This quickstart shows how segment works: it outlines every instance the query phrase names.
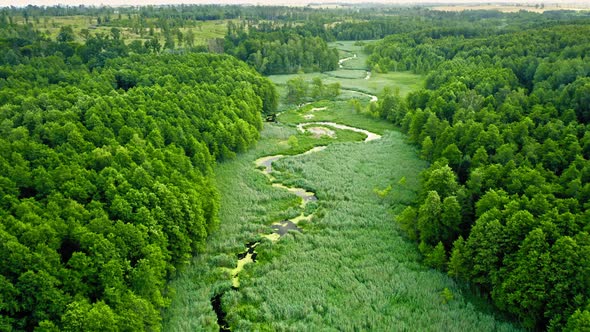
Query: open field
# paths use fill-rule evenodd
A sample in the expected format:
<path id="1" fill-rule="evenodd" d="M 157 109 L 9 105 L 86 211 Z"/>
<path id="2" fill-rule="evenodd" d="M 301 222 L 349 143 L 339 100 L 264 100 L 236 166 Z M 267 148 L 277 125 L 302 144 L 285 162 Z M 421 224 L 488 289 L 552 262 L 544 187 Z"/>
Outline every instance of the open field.
<path id="1" fill-rule="evenodd" d="M 337 83 L 341 83 L 341 89 L 346 90 L 359 91 L 371 94 L 378 94 L 382 92 L 385 87 L 390 87 L 394 91 L 398 89 L 401 96 L 405 96 L 406 94 L 419 88 L 423 85 L 424 80 L 421 76 L 408 72 L 372 73 L 370 79 L 365 79 L 366 75 L 361 77 L 358 71 L 354 71 L 344 69 L 323 73 L 289 74 L 291 75 L 272 75 L 268 77 L 277 85 L 285 85 L 288 80 L 300 75 L 307 81 L 311 83 L 314 77 L 320 77 L 325 84 Z"/>
<path id="2" fill-rule="evenodd" d="M 57 16 L 53 17 L 42 17 L 28 19 L 34 28 L 46 33 L 50 38 L 55 39 L 63 26 L 71 26 L 74 32 L 76 41 L 82 43 L 85 41 L 80 32 L 84 29 L 89 29 L 91 36 L 99 33 L 110 35 L 112 27 L 120 29 L 122 38 L 128 43 L 137 40 L 145 41 L 153 37 L 157 37 L 161 44 L 165 42 L 161 29 L 153 27 L 153 36 L 151 36 L 149 27 L 155 25 L 155 20 L 151 19 L 147 19 L 145 23 L 146 27 L 143 36 L 135 32 L 128 26 L 131 24 L 126 16 L 119 21 L 113 17 L 111 21 L 108 25 L 98 25 L 97 17 L 85 16 Z M 195 22 L 195 26 L 179 28 L 182 33 L 186 33 L 189 29 L 193 31 L 195 38 L 194 45 L 207 45 L 208 40 L 216 38 L 223 38 L 227 30 L 227 24 L 230 20 L 214 20 L 212 21 L 201 21 Z M 17 16 L 13 18 L 17 24 L 25 24 L 25 18 Z M 132 15 L 131 20 L 136 19 Z"/>
<path id="3" fill-rule="evenodd" d="M 364 45 L 372 41 L 364 41 L 358 42 L 347 41 L 330 43 L 330 47 L 336 47 L 339 51 L 341 58 L 352 58 L 342 63 L 342 67 L 334 71 L 319 73 L 312 73 L 281 75 L 272 75 L 268 77 L 278 86 L 280 94 L 284 95 L 285 91 L 284 87 L 287 81 L 297 76 L 302 76 L 307 82 L 311 82 L 316 77 L 320 77 L 325 84 L 340 83 L 342 91 L 342 95 L 337 99 L 342 100 L 347 100 L 354 98 L 368 101 L 371 97 L 357 93 L 360 92 L 373 95 L 379 95 L 385 87 L 390 87 L 393 91 L 398 90 L 401 96 L 405 96 L 406 94 L 423 86 L 424 82 L 424 77 L 409 72 L 369 73 L 366 66 L 366 53 L 364 53 Z"/>

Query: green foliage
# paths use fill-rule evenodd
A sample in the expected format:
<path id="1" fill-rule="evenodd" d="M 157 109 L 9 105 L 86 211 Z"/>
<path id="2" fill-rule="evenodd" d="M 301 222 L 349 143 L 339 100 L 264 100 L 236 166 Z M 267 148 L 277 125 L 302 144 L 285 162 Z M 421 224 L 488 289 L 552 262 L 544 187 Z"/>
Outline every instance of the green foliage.
<path id="1" fill-rule="evenodd" d="M 315 101 L 323 99 L 333 100 L 339 96 L 340 92 L 340 83 L 337 82 L 325 85 L 319 77 L 314 77 L 311 86 L 301 74 L 291 79 L 287 80 L 286 85 L 285 103 L 293 105 L 299 105 L 306 101 Z"/>
<path id="2" fill-rule="evenodd" d="M 439 269 L 443 270 L 446 266 L 447 262 L 446 252 L 442 242 L 438 242 L 438 243 L 435 247 L 431 249 L 429 248 L 424 250 L 423 253 L 425 256 L 424 260 L 425 264 L 433 268 Z"/>
<path id="3" fill-rule="evenodd" d="M 422 158 L 427 161 L 431 161 L 433 153 L 433 149 L 434 147 L 433 142 L 430 136 L 426 136 L 422 142 L 421 147 L 422 145 L 421 156 Z"/>
<path id="4" fill-rule="evenodd" d="M 448 303 L 454 299 L 454 295 L 453 295 L 452 291 L 445 287 L 441 293 L 442 300 L 444 304 Z"/>
<path id="5" fill-rule="evenodd" d="M 380 117 L 394 122 L 395 123 L 399 123 L 405 116 L 407 112 L 407 107 L 404 100 L 400 95 L 398 89 L 393 93 L 386 88 L 382 94 L 382 98 L 379 100 L 377 109 Z"/>
<path id="6" fill-rule="evenodd" d="M 429 191 L 427 196 L 420 208 L 418 214 L 417 228 L 418 228 L 421 240 L 428 245 L 433 245 L 438 242 L 437 237 L 442 230 L 442 225 L 440 221 L 442 206 L 440 197 L 436 191 Z"/>
<path id="7" fill-rule="evenodd" d="M 467 258 L 465 255 L 465 243 L 463 237 L 460 236 L 457 240 L 454 241 L 453 246 L 449 260 L 448 265 L 448 274 L 453 277 L 463 279 L 467 278 L 468 273 L 467 266 Z"/>
<path id="8" fill-rule="evenodd" d="M 405 176 L 402 176 L 398 182 L 399 185 L 404 186 L 406 185 L 407 180 Z"/>
<path id="9" fill-rule="evenodd" d="M 318 199 L 313 220 L 300 225 L 304 232 L 287 235 L 275 243 L 264 240 L 257 246 L 257 263 L 247 265 L 240 275 L 240 289 L 227 292 L 222 299 L 232 329 L 314 329 L 360 327 L 367 329 L 386 329 L 396 323 L 415 329 L 437 329 L 443 319 L 445 326 L 467 326 L 485 330 L 494 325 L 509 331 L 511 326 L 497 321 L 466 303 L 461 290 L 440 272 L 422 268 L 415 247 L 400 236 L 384 218 L 390 208 L 372 191 L 376 188 L 387 188 L 394 179 L 405 177 L 405 185 L 393 186 L 386 197 L 399 211 L 405 206 L 418 184 L 418 170 L 425 165 L 416 158 L 414 149 L 403 143 L 403 137 L 398 133 L 384 130 L 382 125 L 352 112 L 346 118 L 349 124 L 366 123 L 365 129 L 380 128 L 385 135 L 381 140 L 365 143 L 341 143 L 342 133 L 326 150 L 302 156 L 285 157 L 273 164 L 274 175 L 279 183 L 293 183 L 316 192 Z M 215 169 L 222 199 L 220 232 L 213 233 L 207 253 L 196 258 L 194 264 L 173 283 L 178 295 L 165 316 L 165 330 L 216 329 L 215 318 L 211 317 L 209 300 L 215 289 L 229 282 L 227 274 L 223 273 L 228 256 L 234 259 L 235 253 L 243 251 L 243 245 L 269 232 L 266 225 L 284 218 L 298 203 L 286 191 L 269 186 L 268 181 L 255 169 L 253 161 L 261 156 L 283 154 L 290 149 L 286 143 L 294 135 L 302 144 L 305 134 L 297 134 L 289 125 L 290 120 L 300 118 L 280 116 L 280 124 L 267 125 L 255 150 L 240 155 L 234 160 L 220 164 Z M 324 116 L 323 121 L 334 121 L 342 114 L 329 110 L 313 112 Z M 446 304 L 442 304 L 440 291 L 447 287 L 456 299 Z M 433 320 L 418 319 L 415 313 L 424 309 Z M 398 156 L 397 168 L 391 169 L 390 155 Z M 355 311 L 342 307 L 341 303 L 348 303 Z M 395 300 L 389 300 L 392 288 L 395 293 Z M 448 319 L 449 309 L 455 319 Z"/>
<path id="10" fill-rule="evenodd" d="M 292 149 L 298 149 L 299 147 L 299 142 L 296 136 L 292 135 L 293 136 L 290 136 L 287 142 Z"/>
<path id="11" fill-rule="evenodd" d="M 151 56 L 137 55 L 105 61 L 101 70 L 91 70 L 85 65 L 66 65 L 66 54 L 61 57 L 34 57 L 26 64 L 1 67 L 12 79 L 4 80 L 1 92 L 0 133 L 0 255 L 4 258 L 0 268 L 0 317 L 0 325 L 17 330 L 35 329 L 80 331 L 159 330 L 161 323 L 160 311 L 168 302 L 164 293 L 167 278 L 178 267 L 204 248 L 206 238 L 218 225 L 217 212 L 220 204 L 212 170 L 215 161 L 229 158 L 256 142 L 262 125 L 260 113 L 264 109 L 265 97 L 274 93 L 272 84 L 232 57 L 202 54 Z"/>
<path id="12" fill-rule="evenodd" d="M 590 329 L 590 310 L 587 309 L 583 311 L 578 309 L 569 317 L 567 324 L 564 329 L 564 331 L 584 331 Z"/>
<path id="13" fill-rule="evenodd" d="M 290 104 L 301 104 L 306 98 L 308 94 L 309 84 L 300 76 L 287 81 L 287 92 L 285 97 L 285 101 Z"/>
<path id="14" fill-rule="evenodd" d="M 590 269 L 588 261 L 577 257 L 587 250 L 587 216 L 588 198 L 582 184 L 588 180 L 590 165 L 586 151 L 588 124 L 587 110 L 581 103 L 590 71 L 585 50 L 590 46 L 588 19 L 563 16 L 558 21 L 547 15 L 511 17 L 503 33 L 482 28 L 492 21 L 480 23 L 467 33 L 462 26 L 470 14 L 461 14 L 442 31 L 442 25 L 428 26 L 424 31 L 395 34 L 370 46 L 369 65 L 382 70 L 412 70 L 418 73 L 428 73 L 426 89 L 409 94 L 400 104 L 408 104 L 406 113 L 381 112 L 380 116 L 401 126 L 411 141 L 420 147 L 421 157 L 433 164 L 422 173 L 423 184 L 416 207 L 408 208 L 397 218 L 410 237 L 419 241 L 427 262 L 433 266 L 444 257 L 434 246 L 450 251 L 449 275 L 467 280 L 490 292 L 496 305 L 520 318 L 525 326 L 532 329 L 563 329 L 569 324 L 584 324 L 584 308 L 590 297 L 590 284 L 577 278 Z M 533 16 L 548 23 L 539 27 Z"/>
<path id="15" fill-rule="evenodd" d="M 367 105 L 365 113 L 387 119 L 404 130 L 431 166 L 423 174 L 422 188 L 415 194 L 417 176 L 402 172 L 408 184 L 393 187 L 385 196 L 397 213 L 416 195 L 418 201 L 395 217 L 411 238 L 419 241 L 427 263 L 491 292 L 495 304 L 521 319 L 531 329 L 581 330 L 587 327 L 590 292 L 588 223 L 590 136 L 588 43 L 590 32 L 586 12 L 505 13 L 480 11 L 461 13 L 381 8 L 377 17 L 366 8 L 319 11 L 307 8 L 204 6 L 121 8 L 118 17 L 107 8 L 39 7 L 7 8 L 0 13 L 0 256 L 0 329 L 26 330 L 158 330 L 160 308 L 165 307 L 164 280 L 180 264 L 199 251 L 215 226 L 219 200 L 213 183 L 220 183 L 228 209 L 222 217 L 226 222 L 207 254 L 195 258 L 195 270 L 179 291 L 197 294 L 206 301 L 181 305 L 195 320 L 169 325 L 178 330 L 217 329 L 208 298 L 229 285 L 226 270 L 242 243 L 258 238 L 261 230 L 277 218 L 297 215 L 298 200 L 268 186 L 250 164 L 256 157 L 271 153 L 296 154 L 318 144 L 363 139 L 359 134 L 338 133 L 338 139 L 318 139 L 269 125 L 267 145 L 234 164 L 227 161 L 254 144 L 263 125 L 258 112 L 274 113 L 280 98 L 270 82 L 235 61 L 223 56 L 158 54 L 194 50 L 195 37 L 208 38 L 202 20 L 236 19 L 208 22 L 228 30 L 225 39 L 210 39 L 209 51 L 231 53 L 264 74 L 336 70 L 338 58 L 336 44 L 344 58 L 359 54 L 339 70 L 301 77 L 308 90 L 292 84 L 290 102 L 299 104 L 315 98 L 368 99 L 389 84 L 398 86 Z M 425 277 L 416 262 L 415 250 L 382 222 L 388 214 L 373 191 L 403 176 L 398 164 L 418 166 L 414 157 L 396 155 L 398 138 L 385 137 L 389 145 L 342 145 L 314 161 L 304 157 L 279 162 L 280 180 L 319 190 L 316 217 L 305 225 L 305 235 L 290 235 L 278 244 L 261 243 L 260 260 L 269 264 L 245 268 L 245 288 L 222 297 L 234 330 L 335 328 L 363 330 L 411 321 L 404 329 L 437 329 L 416 312 L 427 310 L 432 321 L 444 322 L 444 328 L 483 330 L 505 328 L 475 311 L 454 311 L 464 302 L 454 300 L 441 309 L 433 306 L 448 289 L 457 300 L 462 297 L 449 281 L 429 281 L 426 293 L 414 281 Z M 360 114 L 362 103 L 329 102 L 340 112 L 316 111 L 314 121 L 337 119 L 350 125 L 376 129 L 381 133 L 392 127 Z M 358 298 L 368 299 L 370 308 L 351 316 L 339 311 L 341 303 L 367 308 Z M 368 56 L 360 52 L 361 43 L 328 41 L 386 37 L 383 41 L 365 43 Z M 292 281 L 311 280 L 308 288 L 283 294 L 299 285 Z M 325 169 L 339 170 L 340 179 L 325 178 Z M 287 112 L 282 119 L 301 119 L 303 112 Z M 212 166 L 217 159 L 222 176 L 214 180 Z M 349 169 L 342 156 L 361 159 Z M 362 206 L 352 206 L 353 193 L 363 197 Z M 275 77 L 288 91 L 290 76 Z M 424 87 L 421 78 L 406 71 L 428 75 Z M 429 271 L 428 277 L 440 280 L 440 272 Z M 310 277 L 308 270 L 323 271 Z M 386 284 L 387 294 L 377 291 Z"/>
<path id="16" fill-rule="evenodd" d="M 396 220 L 400 225 L 400 226 L 406 233 L 410 239 L 415 240 L 419 239 L 418 233 L 417 220 L 418 216 L 418 212 L 413 206 L 407 206 L 401 213 L 396 216 Z"/>
<path id="17" fill-rule="evenodd" d="M 295 73 L 301 70 L 307 72 L 333 70 L 337 68 L 338 54 L 336 50 L 328 47 L 326 40 L 316 36 L 311 36 L 309 33 L 285 26 L 274 26 L 270 23 L 258 23 L 248 25 L 244 23 L 236 24 L 228 22 L 228 31 L 225 37 L 225 52 L 235 56 L 251 65 L 262 74 L 284 74 Z"/>
<path id="18" fill-rule="evenodd" d="M 383 199 L 384 198 L 389 194 L 392 189 L 392 185 L 390 183 L 388 186 L 381 190 L 377 188 L 374 188 L 373 190 L 374 192 L 378 197 Z"/>

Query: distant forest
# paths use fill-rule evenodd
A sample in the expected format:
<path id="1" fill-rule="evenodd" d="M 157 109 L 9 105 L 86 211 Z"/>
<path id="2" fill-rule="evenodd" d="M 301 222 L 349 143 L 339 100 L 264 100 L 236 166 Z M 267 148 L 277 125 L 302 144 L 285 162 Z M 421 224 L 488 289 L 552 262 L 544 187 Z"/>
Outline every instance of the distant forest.
<path id="1" fill-rule="evenodd" d="M 581 331 L 590 329 L 590 15 L 586 12 L 550 11 L 543 14 L 484 11 L 445 13 L 419 8 L 351 8 L 318 11 L 310 8 L 214 6 L 175 6 L 130 8 L 36 7 L 0 9 L 0 282 L 0 330 L 55 331 L 160 330 L 160 309 L 167 305 L 166 280 L 205 246 L 208 234 L 216 228 L 219 200 L 213 179 L 213 165 L 253 146 L 262 128 L 262 114 L 276 113 L 279 97 L 273 84 L 261 75 L 334 70 L 338 65 L 338 53 L 327 44 L 337 40 L 378 40 L 367 44 L 368 66 L 374 72 L 410 71 L 427 76 L 425 87 L 404 97 L 390 90 L 369 106 L 373 112 L 398 125 L 428 162 L 418 200 L 395 218 L 410 238 L 418 242 L 426 264 L 442 270 L 488 295 L 498 308 L 515 316 L 529 329 Z M 37 27 L 49 17 L 78 16 L 91 18 L 97 31 L 61 26 L 54 37 Z M 194 43 L 200 21 L 227 20 L 227 32 L 199 46 Z M 123 38 L 126 30 L 141 37 L 133 40 Z"/>

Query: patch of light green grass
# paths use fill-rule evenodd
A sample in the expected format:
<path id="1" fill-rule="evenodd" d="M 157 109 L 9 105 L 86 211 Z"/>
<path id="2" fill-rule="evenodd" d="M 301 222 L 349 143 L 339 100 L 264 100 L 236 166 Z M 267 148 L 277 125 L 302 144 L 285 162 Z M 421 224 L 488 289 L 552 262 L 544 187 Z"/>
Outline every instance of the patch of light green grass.
<path id="1" fill-rule="evenodd" d="M 378 134 L 382 134 L 389 130 L 395 130 L 396 128 L 393 124 L 364 114 L 359 114 L 355 113 L 354 109 L 348 101 L 328 101 L 326 100 L 312 103 L 301 108 L 292 108 L 282 113 L 278 117 L 278 121 L 283 123 L 292 124 L 304 122 L 322 122 L 322 121 L 339 123 L 371 131 Z M 313 115 L 314 118 L 306 119 L 304 115 Z"/>
<path id="2" fill-rule="evenodd" d="M 363 41 L 340 41 L 332 42 L 327 45 L 330 47 L 334 47 L 339 50 L 339 53 L 343 59 L 344 58 L 352 56 L 356 54 L 356 58 L 349 61 L 345 61 L 343 65 L 344 69 L 361 69 L 366 70 L 367 68 L 366 63 L 368 56 L 365 52 L 364 49 L 366 45 L 372 42 L 376 42 L 373 40 L 365 40 Z"/>
<path id="3" fill-rule="evenodd" d="M 359 71 L 354 71 L 346 69 L 339 69 L 339 70 L 323 73 L 311 73 L 283 75 L 272 75 L 268 77 L 276 84 L 280 86 L 285 86 L 287 81 L 301 75 L 307 82 L 311 83 L 315 77 L 319 77 L 325 84 L 340 83 L 342 90 L 358 91 L 370 94 L 377 95 L 382 92 L 385 87 L 390 87 L 393 91 L 399 90 L 401 96 L 405 96 L 409 92 L 416 90 L 422 87 L 424 83 L 424 77 L 408 72 L 376 73 L 371 73 L 370 79 L 365 79 L 366 75 L 359 75 Z"/>

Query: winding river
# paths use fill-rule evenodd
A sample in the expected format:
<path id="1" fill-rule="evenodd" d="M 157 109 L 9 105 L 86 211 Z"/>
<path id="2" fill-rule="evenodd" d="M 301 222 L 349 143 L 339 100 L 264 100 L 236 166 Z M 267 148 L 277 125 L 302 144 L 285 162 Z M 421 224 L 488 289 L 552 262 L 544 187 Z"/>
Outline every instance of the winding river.
<path id="1" fill-rule="evenodd" d="M 356 54 L 355 53 L 352 57 L 344 58 L 339 60 L 338 62 L 339 68 L 343 68 L 343 63 L 345 62 L 353 59 L 356 58 Z"/>
<path id="2" fill-rule="evenodd" d="M 274 155 L 260 158 L 255 161 L 255 167 L 267 176 L 273 187 L 282 188 L 292 193 L 301 198 L 300 207 L 304 210 L 307 203 L 318 200 L 314 193 L 298 187 L 288 187 L 283 184 L 275 182 L 275 178 L 272 175 L 272 163 L 286 157 L 283 155 Z M 314 214 L 305 215 L 303 211 L 300 215 L 294 218 L 282 220 L 271 224 L 272 233 L 267 234 L 263 236 L 272 241 L 277 241 L 290 231 L 302 231 L 297 225 L 303 220 L 310 221 Z M 255 247 L 261 242 L 253 242 L 246 245 L 246 250 L 238 255 L 238 262 L 236 267 L 231 270 L 232 280 L 232 284 L 234 288 L 239 288 L 239 274 L 243 269 L 245 265 L 256 261 L 256 256 Z M 332 122 L 307 122 L 298 124 L 297 129 L 302 132 L 306 131 L 305 125 L 320 125 L 325 126 L 362 133 L 366 135 L 364 142 L 375 140 L 381 138 L 381 135 L 362 129 Z M 327 146 L 318 146 L 298 155 L 305 155 L 322 151 Z"/>
<path id="3" fill-rule="evenodd" d="M 262 172 L 269 180 L 272 186 L 284 189 L 292 193 L 301 198 L 300 206 L 302 211 L 300 215 L 294 218 L 282 220 L 271 224 L 272 232 L 262 236 L 274 242 L 277 241 L 290 231 L 302 231 L 298 225 L 302 220 L 310 221 L 314 214 L 304 215 L 305 205 L 312 201 L 317 201 L 316 193 L 308 191 L 303 188 L 294 187 L 290 187 L 276 181 L 272 174 L 272 163 L 287 156 L 281 155 L 273 155 L 260 158 L 254 162 L 256 169 Z M 245 265 L 256 262 L 256 253 L 255 249 L 261 241 L 246 243 L 246 250 L 237 255 L 238 261 L 236 267 L 231 270 L 232 283 L 233 289 L 238 289 L 240 285 L 239 278 L 239 273 L 243 270 Z M 325 126 L 362 133 L 366 135 L 364 142 L 380 139 L 381 135 L 363 129 L 332 122 L 306 122 L 297 124 L 297 129 L 301 132 L 307 131 L 306 126 L 315 125 Z M 211 299 L 211 303 L 218 319 L 218 324 L 220 327 L 220 331 L 229 331 L 225 313 L 221 306 L 221 300 L 224 292 L 215 295 Z M 317 146 L 309 150 L 294 156 L 305 155 L 322 151 L 327 146 Z M 360 94 L 368 96 L 371 98 L 370 102 L 376 102 L 378 97 L 363 92 L 355 91 Z M 355 56 L 339 60 L 339 65 L 342 69 L 342 64 L 346 61 L 356 58 L 356 53 Z M 313 108 L 310 112 L 327 109 L 325 106 L 321 108 Z M 370 79 L 370 74 L 368 71 L 366 79 Z M 308 119 L 314 116 L 309 115 Z"/>
<path id="4" fill-rule="evenodd" d="M 338 129 L 344 130 L 348 130 L 365 134 L 367 136 L 364 141 L 366 142 L 381 138 L 381 135 L 376 134 L 366 130 L 358 128 L 345 125 L 332 122 L 305 122 L 297 125 L 297 129 L 302 132 L 306 131 L 305 130 L 305 126 L 310 125 L 319 125 L 332 127 Z"/>

